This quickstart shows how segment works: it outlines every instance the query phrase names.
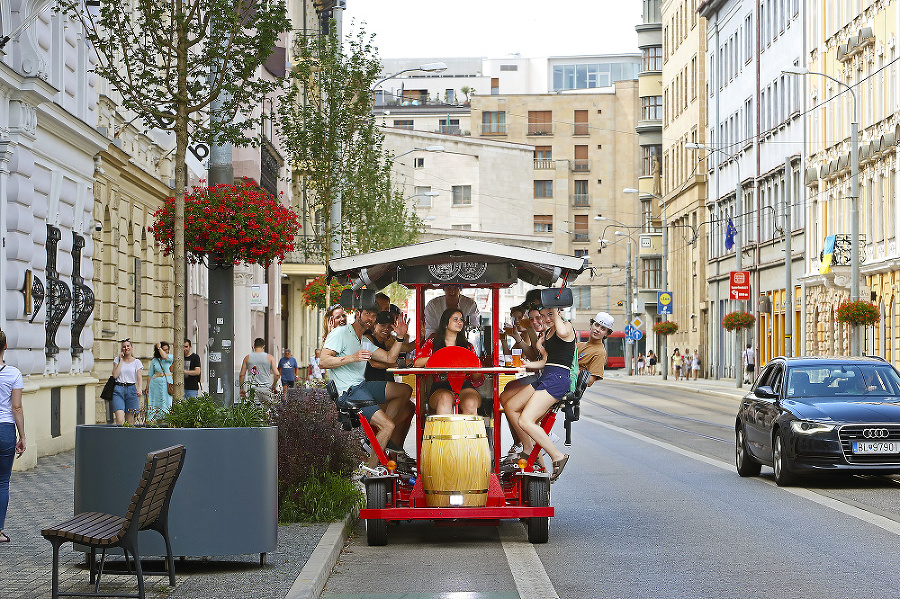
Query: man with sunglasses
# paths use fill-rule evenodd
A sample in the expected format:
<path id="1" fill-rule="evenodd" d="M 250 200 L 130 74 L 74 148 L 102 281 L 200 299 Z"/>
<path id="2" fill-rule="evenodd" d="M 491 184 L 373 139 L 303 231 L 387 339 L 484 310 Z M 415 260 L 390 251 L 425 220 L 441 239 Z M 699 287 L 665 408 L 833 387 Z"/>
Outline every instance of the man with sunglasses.
<path id="1" fill-rule="evenodd" d="M 589 385 L 593 385 L 595 381 L 602 379 L 607 361 L 607 353 L 604 342 L 613 332 L 614 320 L 612 316 L 605 312 L 600 312 L 590 320 L 590 333 L 588 341 L 577 343 L 577 347 L 579 368 L 586 370 L 591 374 Z"/>

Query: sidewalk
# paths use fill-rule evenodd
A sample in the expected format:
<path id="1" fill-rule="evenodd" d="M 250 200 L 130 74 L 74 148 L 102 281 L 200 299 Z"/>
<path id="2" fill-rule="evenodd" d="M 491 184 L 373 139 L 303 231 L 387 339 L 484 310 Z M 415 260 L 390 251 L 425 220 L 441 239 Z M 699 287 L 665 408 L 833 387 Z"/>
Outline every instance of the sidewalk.
<path id="1" fill-rule="evenodd" d="M 175 561 L 176 587 L 168 587 L 166 577 L 145 577 L 148 598 L 198 599 L 219 598 L 223 599 L 251 597 L 272 599 L 317 597 L 322 587 L 309 581 L 325 581 L 345 540 L 346 523 L 327 524 L 294 524 L 279 527 L 277 551 L 267 554 L 266 566 L 260 568 L 259 555 L 213 557 L 206 560 L 196 557 Z M 10 484 L 10 503 L 4 531 L 12 539 L 9 544 L 0 544 L 0 596 L 11 599 L 41 599 L 51 596 L 52 545 L 39 534 L 42 528 L 62 521 L 72 515 L 74 502 L 74 450 L 57 455 L 40 458 L 36 468 L 22 472 L 13 472 Z M 60 550 L 60 591 L 91 590 L 83 553 L 72 551 L 72 544 L 66 544 Z M 102 591 L 123 590 L 127 593 L 137 593 L 136 576 L 104 573 Z M 162 569 L 162 560 L 147 560 L 148 568 L 158 571 Z"/>
<path id="2" fill-rule="evenodd" d="M 751 384 L 743 384 L 739 390 L 734 379 L 711 379 L 683 380 L 675 381 L 670 373 L 667 380 L 663 381 L 661 374 L 640 376 L 636 375 L 628 376 L 623 368 L 622 370 L 607 371 L 605 375 L 606 379 L 632 384 L 649 385 L 671 388 L 677 388 L 681 390 L 699 393 L 713 393 L 734 398 L 741 398 L 749 392 Z"/>

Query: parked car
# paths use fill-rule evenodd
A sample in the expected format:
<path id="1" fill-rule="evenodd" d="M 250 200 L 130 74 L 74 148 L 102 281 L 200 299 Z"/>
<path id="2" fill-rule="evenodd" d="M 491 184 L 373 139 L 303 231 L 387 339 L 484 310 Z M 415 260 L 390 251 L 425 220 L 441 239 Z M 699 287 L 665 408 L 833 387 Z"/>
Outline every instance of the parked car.
<path id="1" fill-rule="evenodd" d="M 741 403 L 735 422 L 736 465 L 739 476 L 758 476 L 763 465 L 773 467 L 777 484 L 783 486 L 795 483 L 800 475 L 831 472 L 883 474 L 900 473 L 900 376 L 894 367 L 880 358 L 864 357 L 809 357 L 787 358 L 779 357 L 768 362 Z"/>

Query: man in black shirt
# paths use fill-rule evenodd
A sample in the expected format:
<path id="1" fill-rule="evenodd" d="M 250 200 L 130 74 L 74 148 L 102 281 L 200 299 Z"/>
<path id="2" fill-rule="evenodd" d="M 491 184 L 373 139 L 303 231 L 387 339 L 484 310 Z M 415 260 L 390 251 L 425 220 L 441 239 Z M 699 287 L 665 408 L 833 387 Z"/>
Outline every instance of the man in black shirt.
<path id="1" fill-rule="evenodd" d="M 201 369 L 201 362 L 200 358 L 197 354 L 192 352 L 192 344 L 189 339 L 185 339 L 184 346 L 184 358 L 185 356 L 184 373 L 185 397 L 197 397 L 199 394 Z"/>

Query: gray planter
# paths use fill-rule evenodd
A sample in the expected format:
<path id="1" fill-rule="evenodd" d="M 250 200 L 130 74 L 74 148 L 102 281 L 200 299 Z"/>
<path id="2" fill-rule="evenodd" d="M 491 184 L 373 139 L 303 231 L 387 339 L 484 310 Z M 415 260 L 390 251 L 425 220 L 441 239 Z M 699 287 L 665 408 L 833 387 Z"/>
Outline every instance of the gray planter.
<path id="1" fill-rule="evenodd" d="M 278 514 L 277 449 L 277 427 L 188 429 L 81 425 L 76 428 L 75 451 L 75 513 L 90 511 L 124 515 L 139 481 L 148 452 L 182 443 L 187 449 L 184 467 L 174 490 L 169 513 L 169 529 L 173 552 L 177 556 L 205 556 L 262 554 L 275 551 L 277 544 Z M 141 555 L 166 555 L 162 536 L 153 531 L 143 531 L 139 538 Z"/>

